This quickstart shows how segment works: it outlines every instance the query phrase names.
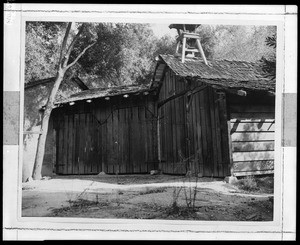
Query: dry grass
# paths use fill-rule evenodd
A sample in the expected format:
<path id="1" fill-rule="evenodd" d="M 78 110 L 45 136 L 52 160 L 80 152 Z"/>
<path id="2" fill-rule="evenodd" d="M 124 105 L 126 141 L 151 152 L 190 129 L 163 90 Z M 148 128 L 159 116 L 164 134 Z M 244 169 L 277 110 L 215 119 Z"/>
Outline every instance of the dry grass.
<path id="1" fill-rule="evenodd" d="M 241 190 L 248 192 L 269 193 L 267 194 L 273 193 L 274 189 L 274 177 L 272 176 L 262 176 L 264 177 L 256 176 L 246 176 L 246 177 L 239 179 L 237 183 L 235 185 Z"/>

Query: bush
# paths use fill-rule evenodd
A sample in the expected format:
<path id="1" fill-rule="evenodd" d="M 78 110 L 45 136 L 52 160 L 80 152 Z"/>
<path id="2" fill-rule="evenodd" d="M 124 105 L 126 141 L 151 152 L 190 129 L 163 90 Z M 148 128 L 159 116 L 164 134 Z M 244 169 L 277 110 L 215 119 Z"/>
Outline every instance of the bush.
<path id="1" fill-rule="evenodd" d="M 239 180 L 236 185 L 241 189 L 247 191 L 252 192 L 250 191 L 255 191 L 259 190 L 259 188 L 257 184 L 257 182 L 254 176 L 246 176 L 248 177 Z"/>

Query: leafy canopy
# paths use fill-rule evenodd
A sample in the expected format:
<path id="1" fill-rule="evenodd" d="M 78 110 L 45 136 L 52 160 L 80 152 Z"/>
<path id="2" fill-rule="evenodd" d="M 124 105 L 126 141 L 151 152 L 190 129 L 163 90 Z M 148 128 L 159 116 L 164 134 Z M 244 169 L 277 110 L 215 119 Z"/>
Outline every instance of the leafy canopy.
<path id="1" fill-rule="evenodd" d="M 155 64 L 154 60 L 157 55 L 162 54 L 175 54 L 176 42 L 175 37 L 165 36 L 159 38 L 155 36 L 150 24 L 122 23 L 85 23 L 86 27 L 71 54 L 69 62 L 72 62 L 83 49 L 90 43 L 96 40 L 96 44 L 85 53 L 79 60 L 76 65 L 71 68 L 66 75 L 77 74 L 89 87 L 104 87 L 108 86 L 148 82 L 151 78 Z M 208 59 L 223 59 L 242 60 L 254 62 L 260 61 L 264 71 L 274 73 L 276 38 L 276 27 L 270 26 L 250 26 L 200 25 L 196 31 L 201 35 L 201 43 L 205 54 Z M 27 22 L 26 29 L 25 78 L 25 82 L 47 78 L 55 75 L 62 41 L 66 26 L 66 23 L 51 22 Z M 71 31 L 71 35 L 75 35 L 78 27 L 83 23 L 77 23 L 74 30 Z"/>

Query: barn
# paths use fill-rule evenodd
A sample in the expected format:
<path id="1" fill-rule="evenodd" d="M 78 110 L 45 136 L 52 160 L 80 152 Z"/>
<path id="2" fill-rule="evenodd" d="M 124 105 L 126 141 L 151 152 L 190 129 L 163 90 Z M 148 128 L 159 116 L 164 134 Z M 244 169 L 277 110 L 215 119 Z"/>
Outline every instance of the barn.
<path id="1" fill-rule="evenodd" d="M 170 55 L 159 55 L 151 83 L 147 85 L 136 85 L 89 89 L 81 81 L 75 80 L 76 89 L 64 96 L 59 96 L 56 100 L 56 108 L 52 111 L 46 145 L 46 155 L 44 159 L 42 175 L 59 174 L 97 174 L 103 172 L 109 174 L 129 174 L 148 173 L 152 170 L 159 170 L 165 174 L 185 174 L 190 171 L 204 177 L 223 177 L 231 175 L 242 176 L 246 175 L 272 173 L 274 169 L 275 92 L 275 81 L 265 77 L 258 64 L 244 61 L 214 60 L 205 62 L 199 58 L 185 58 L 184 62 L 178 57 Z M 33 87 L 25 88 L 28 94 Z"/>
<path id="2" fill-rule="evenodd" d="M 197 172 L 200 176 L 219 177 L 230 175 L 242 176 L 240 175 L 271 173 L 274 168 L 274 139 L 275 117 L 275 81 L 265 77 L 258 64 L 241 61 L 218 60 L 208 61 L 208 65 L 199 58 L 186 59 L 183 63 L 180 58 L 170 55 L 159 55 L 151 87 L 158 89 L 157 107 L 159 128 L 158 132 L 159 146 L 158 156 L 162 172 L 168 174 L 184 174 L 188 171 Z"/>
<path id="3" fill-rule="evenodd" d="M 156 89 L 152 89 L 148 86 L 144 85 L 131 85 L 106 88 L 99 88 L 82 91 L 71 95 L 66 99 L 61 99 L 56 101 L 58 108 L 54 109 L 52 113 L 53 127 L 53 133 L 56 140 L 56 145 L 53 153 L 55 158 L 54 171 L 58 174 L 97 174 L 101 172 L 112 174 L 124 174 L 145 173 L 158 168 L 157 135 Z"/>

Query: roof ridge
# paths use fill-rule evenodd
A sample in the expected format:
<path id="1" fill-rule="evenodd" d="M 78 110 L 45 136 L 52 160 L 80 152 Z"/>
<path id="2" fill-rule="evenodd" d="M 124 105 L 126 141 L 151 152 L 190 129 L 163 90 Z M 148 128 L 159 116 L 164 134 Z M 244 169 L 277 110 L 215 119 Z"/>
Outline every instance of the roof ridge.
<path id="1" fill-rule="evenodd" d="M 251 64 L 255 65 L 257 63 L 253 61 L 241 60 L 243 59 L 238 59 L 234 60 L 236 59 L 222 58 L 215 58 L 213 59 L 207 59 L 207 61 L 212 62 L 216 61 L 220 61 L 237 62 L 242 62 Z M 196 57 L 192 58 L 186 58 L 187 61 L 204 61 L 200 58 L 202 57 Z M 176 57 L 175 55 L 169 54 L 158 54 L 161 56 L 168 56 L 176 59 L 180 59 L 182 57 Z"/>

